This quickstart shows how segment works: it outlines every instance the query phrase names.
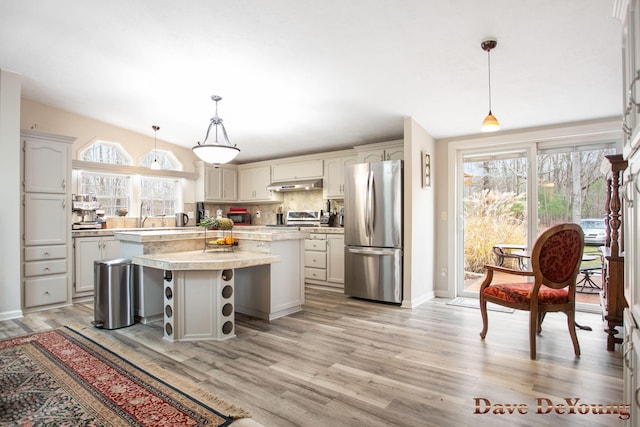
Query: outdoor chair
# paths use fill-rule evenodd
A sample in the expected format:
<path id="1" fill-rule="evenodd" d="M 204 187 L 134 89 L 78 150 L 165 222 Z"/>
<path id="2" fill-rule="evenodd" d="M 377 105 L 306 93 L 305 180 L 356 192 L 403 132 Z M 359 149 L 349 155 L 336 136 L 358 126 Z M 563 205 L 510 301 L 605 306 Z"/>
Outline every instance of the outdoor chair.
<path id="1" fill-rule="evenodd" d="M 569 331 L 576 356 L 581 354 L 576 334 L 575 307 L 576 280 L 579 272 L 584 244 L 584 235 L 580 226 L 571 222 L 551 227 L 540 234 L 533 247 L 530 260 L 531 271 L 524 271 L 489 265 L 484 265 L 487 271 L 485 279 L 480 288 L 480 307 L 483 323 L 483 328 L 480 334 L 481 338 L 485 339 L 488 329 L 487 302 L 520 310 L 526 310 L 530 312 L 529 330 L 530 356 L 532 360 L 536 360 L 536 334 L 541 333 L 541 325 L 546 312 L 563 312 L 567 315 Z M 491 284 L 497 271 L 523 277 L 523 281 Z M 526 278 L 533 278 L 533 281 L 526 281 Z"/>

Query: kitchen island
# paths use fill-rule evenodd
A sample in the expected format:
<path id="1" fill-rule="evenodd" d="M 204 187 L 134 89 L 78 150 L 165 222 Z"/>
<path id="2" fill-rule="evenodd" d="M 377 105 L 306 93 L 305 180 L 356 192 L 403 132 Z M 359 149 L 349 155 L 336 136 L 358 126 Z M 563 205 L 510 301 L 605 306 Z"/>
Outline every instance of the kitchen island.
<path id="1" fill-rule="evenodd" d="M 173 341 L 207 339 L 221 340 L 233 337 L 233 313 L 237 312 L 269 320 L 275 319 L 301 310 L 304 302 L 304 269 L 302 253 L 303 243 L 308 233 L 295 230 L 233 230 L 233 236 L 238 245 L 232 251 L 204 250 L 205 232 L 197 229 L 180 230 L 147 230 L 115 233 L 115 238 L 120 240 L 122 257 L 131 258 L 134 264 L 140 266 L 136 291 L 136 316 L 145 322 L 163 319 L 165 326 L 165 338 Z M 224 234 L 220 231 L 206 231 L 206 239 L 213 239 Z M 210 312 L 208 320 L 201 316 L 206 312 Z"/>

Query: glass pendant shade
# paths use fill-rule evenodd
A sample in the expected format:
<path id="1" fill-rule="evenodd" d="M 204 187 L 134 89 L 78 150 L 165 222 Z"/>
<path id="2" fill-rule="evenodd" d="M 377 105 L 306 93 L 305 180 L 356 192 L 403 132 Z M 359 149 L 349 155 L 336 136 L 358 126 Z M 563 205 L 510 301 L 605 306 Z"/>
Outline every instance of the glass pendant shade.
<path id="1" fill-rule="evenodd" d="M 210 98 L 216 102 L 216 111 L 215 115 L 211 120 L 207 130 L 205 138 L 203 143 L 198 142 L 198 145 L 192 147 L 192 151 L 204 162 L 217 165 L 227 163 L 233 160 L 239 154 L 240 149 L 230 143 L 224 126 L 221 119 L 218 116 L 217 107 L 218 103 L 222 98 L 216 95 Z M 213 126 L 215 139 L 211 144 L 207 142 Z M 220 127 L 222 140 L 221 142 L 218 138 L 218 131 Z"/>
<path id="2" fill-rule="evenodd" d="M 497 46 L 497 40 L 493 39 L 486 39 L 481 44 L 481 48 L 487 52 L 488 68 L 488 86 L 489 112 L 483 121 L 481 127 L 481 132 L 492 132 L 496 131 L 500 129 L 500 125 L 496 117 L 492 114 L 491 107 L 491 72 L 490 51 Z"/>
<path id="3" fill-rule="evenodd" d="M 150 166 L 150 169 L 155 170 L 159 170 L 162 168 L 157 160 L 158 159 L 154 159 L 154 160 Z"/>
<path id="4" fill-rule="evenodd" d="M 197 145 L 192 148 L 193 152 L 202 160 L 207 163 L 214 164 L 223 164 L 231 161 L 239 154 L 240 150 L 236 147 L 223 145 L 218 143 L 213 144 L 209 144 Z"/>
<path id="5" fill-rule="evenodd" d="M 481 130 L 483 132 L 491 132 L 496 131 L 500 129 L 500 125 L 497 119 L 492 113 L 490 110 L 488 114 L 482 123 Z"/>

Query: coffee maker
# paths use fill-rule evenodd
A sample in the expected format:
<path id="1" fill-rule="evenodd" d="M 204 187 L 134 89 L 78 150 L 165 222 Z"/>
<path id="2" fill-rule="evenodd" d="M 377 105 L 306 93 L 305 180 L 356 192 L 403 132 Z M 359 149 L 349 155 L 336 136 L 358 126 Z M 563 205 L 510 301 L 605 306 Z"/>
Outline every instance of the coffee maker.
<path id="1" fill-rule="evenodd" d="M 200 224 L 201 220 L 205 219 L 206 217 L 204 202 L 197 202 L 196 205 L 196 225 Z"/>
<path id="2" fill-rule="evenodd" d="M 73 218 L 72 225 L 72 229 L 93 229 L 102 228 L 102 224 L 98 220 L 97 210 L 101 207 L 100 206 L 95 197 L 91 195 L 73 195 L 72 208 L 72 214 Z"/>

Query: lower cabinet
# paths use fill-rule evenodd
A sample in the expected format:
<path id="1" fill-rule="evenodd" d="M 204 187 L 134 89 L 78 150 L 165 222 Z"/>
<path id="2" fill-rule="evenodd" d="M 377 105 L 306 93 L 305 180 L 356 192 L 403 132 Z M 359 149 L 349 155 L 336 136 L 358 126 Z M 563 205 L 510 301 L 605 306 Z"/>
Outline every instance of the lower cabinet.
<path id="1" fill-rule="evenodd" d="M 327 234 L 327 282 L 332 286 L 343 288 L 344 286 L 344 234 Z"/>
<path id="2" fill-rule="evenodd" d="M 67 303 L 68 295 L 68 282 L 69 274 L 68 270 L 67 245 L 45 245 L 41 246 L 29 246 L 24 248 L 24 307 L 28 309 L 47 305 Z"/>
<path id="3" fill-rule="evenodd" d="M 93 295 L 94 289 L 94 261 L 110 259 L 115 259 L 120 257 L 120 242 L 112 236 L 104 236 L 100 237 L 78 237 L 74 238 L 74 285 L 73 297 L 83 297 Z"/>
<path id="4" fill-rule="evenodd" d="M 623 390 L 623 402 L 630 404 L 630 418 L 624 421 L 623 425 L 628 426 L 636 426 L 640 425 L 640 403 L 638 400 L 637 391 L 640 387 L 640 379 L 638 373 L 638 369 L 640 366 L 640 331 L 637 327 L 630 310 L 626 308 L 623 314 L 623 328 L 624 334 L 622 347 L 623 355 L 623 379 L 624 383 Z"/>
<path id="5" fill-rule="evenodd" d="M 305 266 L 305 283 L 339 288 L 343 288 L 344 284 L 344 236 L 340 234 L 311 233 L 310 238 L 305 240 L 305 250 L 304 254 Z"/>

